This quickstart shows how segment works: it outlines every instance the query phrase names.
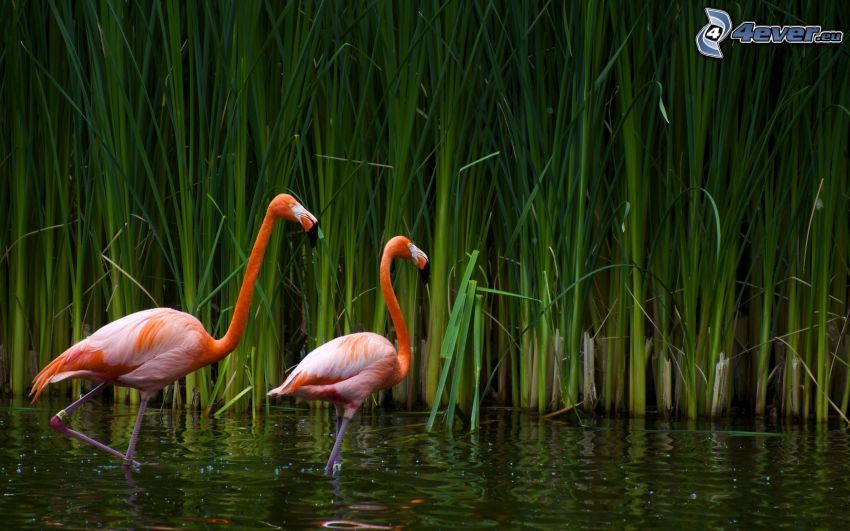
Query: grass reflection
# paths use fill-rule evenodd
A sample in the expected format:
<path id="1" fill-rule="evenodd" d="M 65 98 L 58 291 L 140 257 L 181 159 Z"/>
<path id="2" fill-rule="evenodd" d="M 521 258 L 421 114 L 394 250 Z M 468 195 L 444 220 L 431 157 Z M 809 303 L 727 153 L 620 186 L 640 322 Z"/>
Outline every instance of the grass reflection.
<path id="1" fill-rule="evenodd" d="M 101 452 L 55 434 L 46 424 L 55 407 L 34 408 L 0 407 L 0 475 L 3 479 L 0 506 L 7 527 L 88 527 L 137 528 L 226 527 L 230 529 L 321 526 L 333 528 L 456 527 L 559 527 L 662 526 L 745 527 L 779 524 L 797 527 L 850 526 L 850 515 L 842 496 L 850 487 L 850 435 L 846 430 L 787 427 L 774 423 L 682 425 L 672 422 L 590 419 L 580 425 L 567 416 L 547 420 L 506 410 L 486 410 L 476 434 L 427 433 L 421 430 L 424 415 L 370 410 L 353 427 L 340 474 L 330 479 L 321 472 L 331 439 L 333 419 L 327 410 L 272 409 L 265 421 L 255 422 L 250 415 L 224 415 L 219 418 L 152 408 L 146 417 L 140 470 L 128 471 Z M 73 425 L 117 444 L 125 444 L 132 425 L 132 406 L 93 406 L 75 412 Z"/>

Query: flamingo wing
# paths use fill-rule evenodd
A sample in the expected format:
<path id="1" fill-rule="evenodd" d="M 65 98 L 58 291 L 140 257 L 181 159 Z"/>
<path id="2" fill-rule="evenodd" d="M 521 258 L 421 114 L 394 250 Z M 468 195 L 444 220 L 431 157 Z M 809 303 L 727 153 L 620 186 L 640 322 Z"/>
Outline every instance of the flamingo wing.
<path id="1" fill-rule="evenodd" d="M 48 384 L 75 377 L 99 381 L 117 381 L 123 376 L 133 373 L 159 357 L 171 355 L 176 351 L 185 352 L 188 348 L 201 345 L 206 333 L 199 321 L 191 315 L 168 308 L 157 308 L 134 313 L 112 322 L 99 329 L 90 336 L 72 346 L 43 368 L 34 378 L 31 393 L 35 395 L 33 401 L 37 400 L 43 390 Z"/>
<path id="2" fill-rule="evenodd" d="M 290 374 L 282 385 L 270 391 L 270 395 L 292 394 L 301 387 L 334 384 L 350 379 L 368 370 L 372 367 L 395 359 L 397 355 L 394 347 L 388 339 L 377 334 L 365 332 L 346 335 L 325 343 L 308 354 Z"/>

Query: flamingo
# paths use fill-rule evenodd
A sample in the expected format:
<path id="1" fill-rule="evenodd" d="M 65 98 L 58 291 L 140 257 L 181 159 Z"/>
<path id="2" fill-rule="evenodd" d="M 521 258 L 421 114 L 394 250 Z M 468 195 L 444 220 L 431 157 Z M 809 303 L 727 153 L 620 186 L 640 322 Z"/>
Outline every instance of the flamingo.
<path id="1" fill-rule="evenodd" d="M 337 422 L 334 445 L 324 472 L 329 476 L 340 459 L 341 443 L 350 420 L 367 397 L 374 392 L 390 388 L 405 378 L 409 370 L 411 357 L 411 346 L 408 330 L 392 285 L 390 274 L 390 264 L 394 258 L 409 259 L 418 267 L 424 282 L 428 282 L 428 257 L 405 236 L 396 236 L 388 241 L 384 249 L 380 266 L 380 287 L 396 332 L 399 348 L 398 354 L 391 341 L 382 336 L 371 332 L 354 333 L 333 339 L 310 352 L 293 370 L 282 385 L 268 392 L 270 396 L 292 395 L 309 400 L 322 400 L 333 404 L 336 410 Z"/>
<path id="2" fill-rule="evenodd" d="M 99 382 L 96 387 L 52 417 L 50 425 L 58 432 L 94 446 L 123 460 L 125 465 L 140 466 L 133 458 L 144 412 L 150 398 L 168 384 L 193 371 L 222 359 L 237 347 L 244 331 L 256 280 L 271 232 L 277 220 L 282 219 L 300 223 L 314 246 L 318 235 L 318 220 L 289 194 L 279 194 L 271 201 L 253 247 L 231 321 L 225 335 L 219 339 L 213 338 L 195 316 L 169 308 L 153 308 L 128 315 L 106 325 L 72 346 L 48 364 L 35 376 L 30 394 L 35 402 L 48 384 L 71 378 L 78 378 Z M 141 400 L 128 448 L 125 454 L 64 425 L 70 413 L 111 384 L 136 389 L 141 392 Z"/>

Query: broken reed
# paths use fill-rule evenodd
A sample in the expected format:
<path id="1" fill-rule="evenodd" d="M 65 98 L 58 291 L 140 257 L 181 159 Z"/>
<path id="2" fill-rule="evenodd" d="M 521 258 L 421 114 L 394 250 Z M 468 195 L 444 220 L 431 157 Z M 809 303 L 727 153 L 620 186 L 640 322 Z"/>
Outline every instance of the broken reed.
<path id="1" fill-rule="evenodd" d="M 673 5 L 425 2 L 421 4 L 259 1 L 231 3 L 11 3 L 4 7 L 2 146 L 2 254 L 0 258 L 0 384 L 21 397 L 35 369 L 104 323 L 136 310 L 164 304 L 196 314 L 213 334 L 221 334 L 230 319 L 246 259 L 268 200 L 277 192 L 291 190 L 320 218 L 324 239 L 312 251 L 293 227 L 278 230 L 270 243 L 245 337 L 233 355 L 165 390 L 167 404 L 215 411 L 269 407 L 265 394 L 305 352 L 336 335 L 361 330 L 390 331 L 377 283 L 377 263 L 385 240 L 406 233 L 432 257 L 432 285 L 423 290 L 413 272 L 398 267 L 394 282 L 414 340 L 411 376 L 392 391 L 393 402 L 410 409 L 424 402 L 453 426 L 455 409 L 475 427 L 480 403 L 505 404 L 543 412 L 581 403 L 585 410 L 612 414 L 723 415 L 735 404 L 753 413 L 825 418 L 850 406 L 847 341 L 849 58 L 838 46 L 745 46 L 726 41 L 722 62 L 697 55 L 692 37 L 706 23 L 703 11 L 687 3 Z M 799 19 L 837 28 L 849 16 L 846 5 L 804 7 Z M 782 23 L 785 14 L 748 1 L 731 16 Z M 78 383 L 54 386 L 53 394 L 79 393 Z M 135 400 L 134 394 L 116 390 L 118 400 Z"/>

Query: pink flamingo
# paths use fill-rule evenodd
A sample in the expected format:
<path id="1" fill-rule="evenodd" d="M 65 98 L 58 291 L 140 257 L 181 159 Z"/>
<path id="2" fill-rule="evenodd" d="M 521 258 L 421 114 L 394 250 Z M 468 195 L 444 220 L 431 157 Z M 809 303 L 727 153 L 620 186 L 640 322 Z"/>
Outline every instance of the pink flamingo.
<path id="1" fill-rule="evenodd" d="M 397 236 L 389 240 L 384 249 L 380 266 L 380 287 L 397 335 L 399 349 L 398 353 L 391 342 L 385 337 L 369 332 L 351 334 L 333 339 L 309 353 L 291 373 L 282 385 L 268 392 L 270 396 L 291 395 L 310 400 L 322 400 L 334 404 L 337 415 L 337 424 L 334 446 L 325 469 L 325 474 L 332 474 L 334 465 L 340 462 L 341 443 L 349 422 L 366 398 L 373 392 L 390 388 L 406 377 L 409 369 L 411 357 L 411 346 L 408 330 L 392 285 L 390 275 L 390 263 L 395 258 L 409 259 L 419 268 L 424 281 L 428 281 L 428 257 L 408 239 L 402 236 Z"/>
<path id="2" fill-rule="evenodd" d="M 69 348 L 45 367 L 34 377 L 31 393 L 34 403 L 48 384 L 71 378 L 80 378 L 101 383 L 51 418 L 50 424 L 57 431 L 98 448 L 124 460 L 127 465 L 138 465 L 133 456 L 145 409 L 150 397 L 167 385 L 193 371 L 222 359 L 236 348 L 244 332 L 256 280 L 271 232 L 277 220 L 282 219 L 300 223 L 314 246 L 318 233 L 318 220 L 290 195 L 281 193 L 271 201 L 251 253 L 232 319 L 225 335 L 220 340 L 210 336 L 198 319 L 189 314 L 169 308 L 155 308 L 133 313 L 108 324 Z M 133 388 L 141 392 L 141 401 L 127 452 L 123 454 L 104 444 L 64 425 L 70 413 L 110 384 Z"/>

